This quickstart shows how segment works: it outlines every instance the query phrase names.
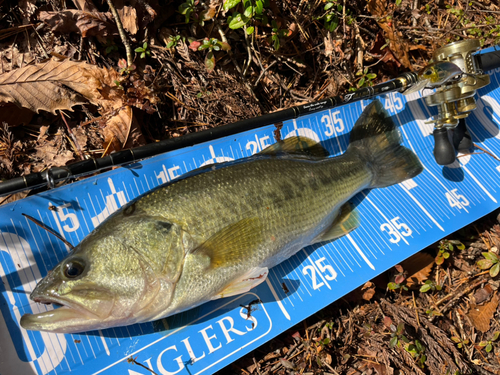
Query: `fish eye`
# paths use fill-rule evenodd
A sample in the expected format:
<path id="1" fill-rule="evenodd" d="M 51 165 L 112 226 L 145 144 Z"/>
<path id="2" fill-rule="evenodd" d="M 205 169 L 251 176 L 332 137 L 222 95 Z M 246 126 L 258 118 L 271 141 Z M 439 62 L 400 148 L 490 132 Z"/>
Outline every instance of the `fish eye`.
<path id="1" fill-rule="evenodd" d="M 430 75 L 434 72 L 433 71 L 429 69 L 430 70 L 425 71 L 424 74 L 425 75 Z"/>
<path id="2" fill-rule="evenodd" d="M 63 266 L 63 270 L 64 276 L 70 279 L 74 279 L 82 274 L 85 268 L 85 263 L 83 260 L 79 259 L 71 259 Z"/>

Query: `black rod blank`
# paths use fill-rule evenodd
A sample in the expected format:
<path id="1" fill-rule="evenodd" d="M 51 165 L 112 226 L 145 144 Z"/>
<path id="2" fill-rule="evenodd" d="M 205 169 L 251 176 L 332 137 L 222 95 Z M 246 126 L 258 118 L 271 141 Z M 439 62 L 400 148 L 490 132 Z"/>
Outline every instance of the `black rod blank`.
<path id="1" fill-rule="evenodd" d="M 353 93 L 346 94 L 343 100 L 338 97 L 334 97 L 311 103 L 240 121 L 230 124 L 195 133 L 191 133 L 177 138 L 173 138 L 131 149 L 119 151 L 102 158 L 85 160 L 62 167 L 54 167 L 42 172 L 35 173 L 5 181 L 0 183 L 0 196 L 11 194 L 28 189 L 40 188 L 45 185 L 52 189 L 58 182 L 94 173 L 103 169 L 128 164 L 163 153 L 195 145 L 201 143 L 247 131 L 268 125 L 276 124 L 305 115 L 336 107 L 348 103 L 365 99 L 395 91 L 402 91 L 417 82 L 418 78 L 415 73 L 405 73 L 395 79 L 370 87 L 360 89 Z"/>

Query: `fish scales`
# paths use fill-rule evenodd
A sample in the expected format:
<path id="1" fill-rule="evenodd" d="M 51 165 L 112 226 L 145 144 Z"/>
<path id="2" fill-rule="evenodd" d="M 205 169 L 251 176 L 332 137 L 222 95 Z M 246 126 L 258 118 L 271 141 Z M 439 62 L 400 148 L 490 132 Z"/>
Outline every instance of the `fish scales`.
<path id="1" fill-rule="evenodd" d="M 204 168 L 137 198 L 113 214 L 90 234 L 37 285 L 30 297 L 37 302 L 62 304 L 61 308 L 43 313 L 22 315 L 20 324 L 26 329 L 70 333 L 120 326 L 159 319 L 194 307 L 211 300 L 244 293 L 264 281 L 270 268 L 287 259 L 301 249 L 314 243 L 333 240 L 353 230 L 359 225 L 358 216 L 347 201 L 363 189 L 386 187 L 417 176 L 423 169 L 416 155 L 402 146 L 399 132 L 380 102 L 374 101 L 366 107 L 351 132 L 349 146 L 343 155 L 332 158 L 325 157 L 322 148 L 313 141 L 302 137 L 293 137 L 277 143 L 255 156 L 239 161 Z"/>

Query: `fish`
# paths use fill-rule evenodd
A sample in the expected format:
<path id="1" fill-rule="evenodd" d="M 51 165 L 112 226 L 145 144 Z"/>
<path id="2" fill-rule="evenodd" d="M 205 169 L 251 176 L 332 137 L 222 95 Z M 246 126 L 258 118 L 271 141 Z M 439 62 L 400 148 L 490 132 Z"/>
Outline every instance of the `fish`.
<path id="1" fill-rule="evenodd" d="M 62 307 L 37 314 L 24 314 L 19 323 L 24 329 L 64 333 L 75 333 L 152 321 L 185 311 L 209 301 L 245 293 L 265 280 L 271 268 L 289 258 L 306 246 L 338 238 L 358 227 L 359 217 L 348 200 L 365 189 L 388 187 L 418 175 L 423 168 L 416 154 L 402 145 L 399 129 L 377 99 L 366 107 L 350 132 L 350 144 L 343 155 L 328 158 L 323 147 L 314 141 L 303 137 L 292 137 L 274 144 L 251 157 L 204 168 L 160 187 L 128 203 L 109 217 L 85 238 L 37 284 L 29 298 L 38 303 L 56 304 Z"/>

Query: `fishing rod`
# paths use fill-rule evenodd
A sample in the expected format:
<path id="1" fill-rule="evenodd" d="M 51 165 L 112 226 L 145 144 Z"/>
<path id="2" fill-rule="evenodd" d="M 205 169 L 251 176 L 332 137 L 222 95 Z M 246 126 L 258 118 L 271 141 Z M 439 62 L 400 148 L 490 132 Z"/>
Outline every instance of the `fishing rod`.
<path id="1" fill-rule="evenodd" d="M 476 90 L 489 84 L 489 76 L 482 73 L 500 67 L 500 45 L 479 52 L 479 42 L 475 40 L 466 40 L 449 44 L 437 50 L 434 56 L 434 68 L 443 68 L 444 63 L 451 63 L 452 73 L 457 66 L 462 74 L 453 74 L 435 82 L 424 75 L 411 72 L 404 73 L 389 81 L 369 87 L 362 88 L 352 93 L 345 94 L 342 99 L 338 96 L 290 108 L 261 116 L 240 121 L 219 127 L 130 149 L 120 151 L 101 158 L 84 160 L 61 167 L 53 167 L 41 172 L 35 173 L 5 181 L 0 184 L 0 197 L 25 190 L 43 187 L 54 188 L 57 182 L 70 180 L 109 168 L 133 163 L 156 155 L 262 127 L 268 125 L 277 124 L 309 114 L 337 107 L 352 102 L 369 99 L 375 96 L 395 92 L 408 94 L 425 83 L 436 89 L 436 93 L 424 98 L 428 106 L 438 106 L 438 115 L 433 121 L 435 125 L 434 135 L 435 141 L 434 156 L 439 165 L 451 164 L 456 158 L 456 149 L 463 146 L 462 142 L 467 139 L 467 131 L 464 119 L 476 106 L 474 97 Z M 453 144 L 449 139 L 448 132 L 454 130 Z"/>

